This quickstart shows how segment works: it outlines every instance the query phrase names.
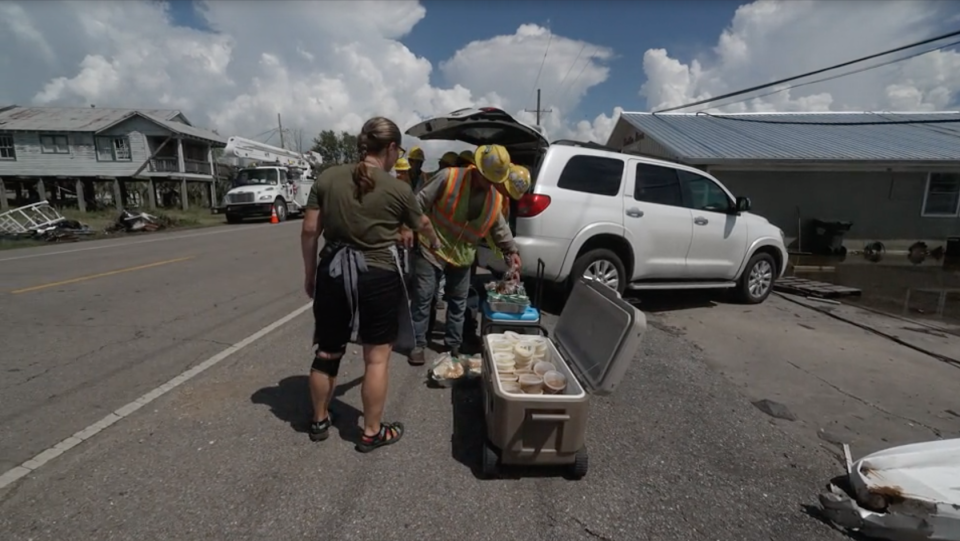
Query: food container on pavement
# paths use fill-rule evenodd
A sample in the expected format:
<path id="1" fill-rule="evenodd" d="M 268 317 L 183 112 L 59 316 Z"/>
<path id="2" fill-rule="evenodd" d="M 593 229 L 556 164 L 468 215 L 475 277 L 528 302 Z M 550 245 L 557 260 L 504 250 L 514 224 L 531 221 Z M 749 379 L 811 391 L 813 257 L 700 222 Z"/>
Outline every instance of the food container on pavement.
<path id="1" fill-rule="evenodd" d="M 551 363 L 562 378 L 551 377 L 551 383 L 563 382 L 562 390 L 554 393 L 544 385 L 539 394 L 527 394 L 520 388 L 528 378 L 521 374 L 517 381 L 501 381 L 498 364 L 493 361 L 492 345 L 505 339 L 503 335 L 484 334 L 484 365 L 481 377 L 486 428 L 482 467 L 485 476 L 495 476 L 500 465 L 567 465 L 574 478 L 582 478 L 587 469 L 587 452 L 585 444 L 589 394 L 609 395 L 620 382 L 641 345 L 647 321 L 640 311 L 622 299 L 616 291 L 591 281 L 576 281 L 551 338 L 545 340 L 545 353 L 542 360 Z M 539 379 L 529 366 L 531 376 Z"/>

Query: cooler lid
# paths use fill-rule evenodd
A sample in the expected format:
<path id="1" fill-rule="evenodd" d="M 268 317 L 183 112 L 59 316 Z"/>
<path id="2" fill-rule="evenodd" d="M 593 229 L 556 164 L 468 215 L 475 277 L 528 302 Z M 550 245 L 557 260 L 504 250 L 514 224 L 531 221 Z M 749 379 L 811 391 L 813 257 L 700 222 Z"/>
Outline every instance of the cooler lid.
<path id="1" fill-rule="evenodd" d="M 554 341 L 581 383 L 591 394 L 604 395 L 610 394 L 622 379 L 639 348 L 646 328 L 646 319 L 643 313 L 627 302 L 613 289 L 581 278 L 576 281 L 553 333 Z"/>

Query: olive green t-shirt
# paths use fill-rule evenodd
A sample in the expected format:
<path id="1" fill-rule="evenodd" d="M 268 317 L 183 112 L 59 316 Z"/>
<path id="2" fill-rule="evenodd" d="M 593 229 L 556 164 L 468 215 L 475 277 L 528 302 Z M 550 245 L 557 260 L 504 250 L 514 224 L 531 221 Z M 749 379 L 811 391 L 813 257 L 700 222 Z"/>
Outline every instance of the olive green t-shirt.
<path id="1" fill-rule="evenodd" d="M 324 171 L 311 188 L 306 208 L 320 210 L 324 238 L 328 241 L 348 243 L 362 250 L 368 265 L 391 270 L 396 270 L 396 263 L 389 249 L 399 241 L 399 228 L 401 223 L 414 230 L 419 230 L 422 212 L 409 185 L 380 169 L 370 168 L 375 184 L 374 189 L 363 196 L 361 203 L 355 196 L 352 176 L 357 164 L 336 165 Z"/>

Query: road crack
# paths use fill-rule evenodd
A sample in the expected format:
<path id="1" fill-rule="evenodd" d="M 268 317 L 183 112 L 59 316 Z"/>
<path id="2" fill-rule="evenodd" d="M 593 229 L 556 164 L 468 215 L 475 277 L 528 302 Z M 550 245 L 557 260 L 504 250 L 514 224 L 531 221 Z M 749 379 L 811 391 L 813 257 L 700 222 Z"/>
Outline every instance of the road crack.
<path id="1" fill-rule="evenodd" d="M 602 534 L 594 530 L 581 520 L 576 517 L 572 516 L 570 518 L 587 534 L 593 538 L 599 539 L 603 541 L 613 541 L 613 539 Z"/>
<path id="2" fill-rule="evenodd" d="M 814 373 L 805 369 L 792 361 L 786 360 L 785 362 L 800 371 L 817 380 L 843 395 L 852 399 L 860 403 L 892 417 L 920 426 L 930 431 L 939 438 L 942 438 L 941 430 L 931 426 L 912 418 L 897 414 L 888 410 L 877 404 L 873 403 L 850 392 L 836 385 Z"/>

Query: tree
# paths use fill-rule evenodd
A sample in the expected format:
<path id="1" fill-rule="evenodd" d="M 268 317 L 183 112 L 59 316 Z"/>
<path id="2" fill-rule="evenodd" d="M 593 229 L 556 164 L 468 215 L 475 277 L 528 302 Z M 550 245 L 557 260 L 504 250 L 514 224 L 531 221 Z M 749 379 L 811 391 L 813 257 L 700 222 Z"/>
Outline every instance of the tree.
<path id="1" fill-rule="evenodd" d="M 337 135 L 333 130 L 323 130 L 313 141 L 313 146 L 311 150 L 320 154 L 323 159 L 323 164 L 319 170 L 322 170 L 334 165 L 359 162 L 361 158 L 357 146 L 357 137 L 344 131 Z"/>

